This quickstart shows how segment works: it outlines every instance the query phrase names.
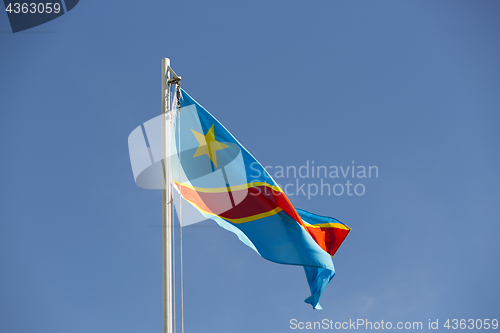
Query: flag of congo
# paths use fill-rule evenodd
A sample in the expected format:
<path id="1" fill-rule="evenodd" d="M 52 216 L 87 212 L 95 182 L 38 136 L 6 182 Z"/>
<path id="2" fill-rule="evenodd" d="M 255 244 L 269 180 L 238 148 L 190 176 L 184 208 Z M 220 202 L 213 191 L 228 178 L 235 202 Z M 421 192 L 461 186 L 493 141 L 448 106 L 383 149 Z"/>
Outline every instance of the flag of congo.
<path id="1" fill-rule="evenodd" d="M 286 195 L 273 179 L 248 151 L 213 116 L 181 89 L 180 107 L 175 118 L 172 141 L 172 172 L 175 185 L 185 199 L 195 207 L 206 217 L 214 220 L 222 227 L 236 234 L 242 242 L 253 249 L 264 258 L 277 263 L 304 266 L 311 294 L 305 301 L 320 310 L 319 298 L 335 273 L 331 259 L 351 229 L 344 224 L 333 218 L 319 216 L 293 207 Z M 250 172 L 257 169 L 261 172 Z"/>

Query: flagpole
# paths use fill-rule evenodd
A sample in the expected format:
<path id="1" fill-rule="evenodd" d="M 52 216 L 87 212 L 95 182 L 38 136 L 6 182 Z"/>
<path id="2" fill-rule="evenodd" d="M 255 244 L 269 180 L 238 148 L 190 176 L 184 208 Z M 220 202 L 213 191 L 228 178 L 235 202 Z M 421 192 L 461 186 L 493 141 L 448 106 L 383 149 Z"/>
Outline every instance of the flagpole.
<path id="1" fill-rule="evenodd" d="M 162 123 L 162 149 L 165 185 L 162 192 L 162 231 L 163 271 L 163 333 L 173 333 L 173 299 L 172 276 L 172 205 L 170 165 L 170 143 L 171 127 L 170 114 L 166 114 L 171 111 L 171 92 L 169 80 L 171 76 L 170 71 L 170 59 L 165 57 L 162 61 L 162 114 L 164 115 Z"/>

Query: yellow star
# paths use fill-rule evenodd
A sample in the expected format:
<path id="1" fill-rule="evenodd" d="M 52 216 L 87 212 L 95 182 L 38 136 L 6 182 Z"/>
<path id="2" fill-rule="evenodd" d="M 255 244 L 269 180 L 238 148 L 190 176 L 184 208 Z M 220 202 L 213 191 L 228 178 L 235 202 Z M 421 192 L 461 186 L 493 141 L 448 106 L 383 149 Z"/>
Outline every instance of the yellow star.
<path id="1" fill-rule="evenodd" d="M 217 163 L 216 152 L 222 149 L 230 147 L 223 143 L 216 141 L 214 131 L 214 123 L 206 135 L 204 135 L 191 129 L 199 143 L 199 146 L 196 151 L 193 157 L 201 156 L 205 154 L 209 156 L 210 159 L 214 164 L 217 169 Z"/>

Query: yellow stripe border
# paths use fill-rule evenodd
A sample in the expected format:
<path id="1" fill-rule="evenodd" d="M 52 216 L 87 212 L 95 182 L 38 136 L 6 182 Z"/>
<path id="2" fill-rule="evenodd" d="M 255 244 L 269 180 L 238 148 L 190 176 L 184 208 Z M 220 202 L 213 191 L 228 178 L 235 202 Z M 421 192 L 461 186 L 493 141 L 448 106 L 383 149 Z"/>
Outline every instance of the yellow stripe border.
<path id="1" fill-rule="evenodd" d="M 318 228 L 335 228 L 347 230 L 352 230 L 349 227 L 341 223 L 329 223 L 313 224 L 315 225 L 305 222 L 307 221 L 302 220 L 307 227 Z"/>
<path id="2" fill-rule="evenodd" d="M 283 192 L 282 189 L 277 186 L 264 182 L 255 182 L 244 184 L 232 186 L 215 188 L 208 188 L 196 187 L 183 183 L 175 181 L 176 184 L 193 190 L 198 192 L 207 193 L 224 193 L 241 190 L 260 186 L 264 186 L 269 188 L 277 192 Z"/>

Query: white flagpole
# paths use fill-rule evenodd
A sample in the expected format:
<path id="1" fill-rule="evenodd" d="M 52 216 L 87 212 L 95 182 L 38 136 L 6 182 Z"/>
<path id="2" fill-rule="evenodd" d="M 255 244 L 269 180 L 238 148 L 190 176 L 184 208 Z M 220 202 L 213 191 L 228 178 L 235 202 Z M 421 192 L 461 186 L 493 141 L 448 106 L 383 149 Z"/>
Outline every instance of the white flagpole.
<path id="1" fill-rule="evenodd" d="M 164 114 L 162 124 L 162 148 L 165 185 L 163 191 L 163 207 L 162 211 L 163 219 L 162 223 L 163 245 L 163 333 L 173 333 L 173 298 L 172 275 L 172 204 L 170 160 L 170 154 L 171 118 L 171 102 L 171 92 L 169 80 L 171 76 L 170 71 L 170 59 L 165 57 L 162 61 L 162 114 Z"/>

